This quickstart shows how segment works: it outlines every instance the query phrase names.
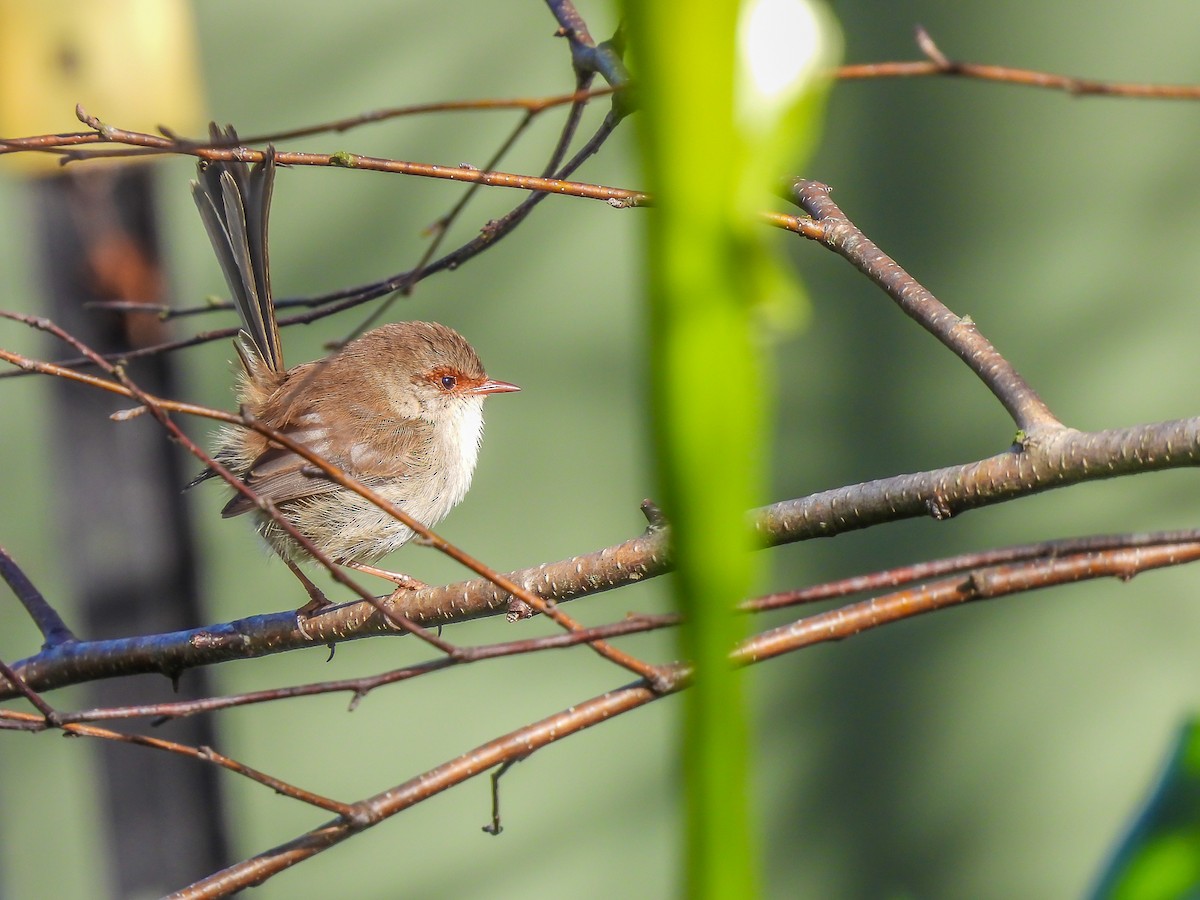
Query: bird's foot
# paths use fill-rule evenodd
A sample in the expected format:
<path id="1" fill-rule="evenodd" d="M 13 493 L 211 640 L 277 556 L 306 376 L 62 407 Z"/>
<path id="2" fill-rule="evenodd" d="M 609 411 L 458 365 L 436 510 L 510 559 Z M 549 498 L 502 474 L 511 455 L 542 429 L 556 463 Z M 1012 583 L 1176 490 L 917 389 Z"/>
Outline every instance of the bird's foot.
<path id="1" fill-rule="evenodd" d="M 390 581 L 397 585 L 398 589 L 413 590 L 418 590 L 426 588 L 427 584 L 407 574 L 394 572 L 361 563 L 351 562 L 345 562 L 341 564 L 358 571 Z"/>

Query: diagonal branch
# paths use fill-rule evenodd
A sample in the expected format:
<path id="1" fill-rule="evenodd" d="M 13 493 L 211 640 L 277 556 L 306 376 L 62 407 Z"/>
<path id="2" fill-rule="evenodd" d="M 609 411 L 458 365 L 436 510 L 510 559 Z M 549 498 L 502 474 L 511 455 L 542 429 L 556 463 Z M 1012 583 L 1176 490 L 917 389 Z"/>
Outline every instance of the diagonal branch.
<path id="1" fill-rule="evenodd" d="M 60 722 L 87 722 L 150 717 L 158 724 L 167 720 L 279 700 L 333 693 L 351 693 L 349 708 L 352 712 L 364 697 L 377 688 L 428 675 L 451 667 L 480 661 L 570 647 L 596 639 L 643 633 L 679 625 L 680 617 L 676 614 L 640 615 L 631 614 L 613 623 L 592 627 L 580 632 L 568 632 L 469 647 L 456 657 L 443 656 L 373 675 L 317 682 L 214 697 L 120 707 L 103 707 L 56 713 Z"/>
<path id="2" fill-rule="evenodd" d="M 237 761 L 208 747 L 198 747 L 146 736 L 118 732 L 96 726 L 74 723 L 51 724 L 41 716 L 4 709 L 0 711 L 0 730 L 42 731 L 50 727 L 58 727 L 68 735 L 89 737 L 146 747 L 214 764 L 270 788 L 277 793 L 343 816 L 354 816 L 354 807 L 295 786 Z"/>
<path id="3" fill-rule="evenodd" d="M 44 639 L 43 650 L 77 639 L 58 613 L 46 600 L 4 548 L 0 546 L 0 574 L 23 606 L 40 631 Z"/>
<path id="4" fill-rule="evenodd" d="M 741 665 L 759 662 L 815 644 L 844 639 L 864 631 L 952 606 L 1081 581 L 1109 577 L 1127 581 L 1141 572 L 1200 560 L 1200 541 L 1080 553 L 1067 557 L 992 566 L 930 584 L 925 584 L 804 618 L 759 634 L 743 643 L 734 653 L 734 660 Z"/>
<path id="5" fill-rule="evenodd" d="M 373 826 L 427 799 L 509 760 L 523 758 L 549 744 L 677 691 L 686 685 L 685 669 L 674 667 L 667 690 L 653 689 L 643 680 L 592 698 L 482 745 L 416 777 L 355 804 L 357 815 L 353 820 L 344 817 L 330 821 L 293 840 L 215 873 L 170 896 L 179 900 L 222 897 L 241 889 L 257 884 L 291 866 L 338 844 L 365 828 Z"/>
<path id="6" fill-rule="evenodd" d="M 857 228 L 830 198 L 828 185 L 804 179 L 795 179 L 790 186 L 792 197 L 823 228 L 818 241 L 843 257 L 888 293 L 903 311 L 959 356 L 979 377 L 1002 403 L 1022 432 L 1031 433 L 1039 429 L 1061 427 L 1060 423 L 1030 385 L 979 331 L 971 318 L 956 315 Z"/>

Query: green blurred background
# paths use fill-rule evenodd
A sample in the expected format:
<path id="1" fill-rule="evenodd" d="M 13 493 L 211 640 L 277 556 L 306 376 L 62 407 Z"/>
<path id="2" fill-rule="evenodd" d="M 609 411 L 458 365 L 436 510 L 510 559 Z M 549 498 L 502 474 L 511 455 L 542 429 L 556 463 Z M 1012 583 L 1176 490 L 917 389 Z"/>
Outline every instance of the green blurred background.
<path id="1" fill-rule="evenodd" d="M 751 673 L 759 732 L 755 756 L 768 894 L 781 897 L 1077 897 L 1148 786 L 1180 720 L 1200 704 L 1196 571 L 1184 568 L 1121 583 L 1094 583 L 942 613 L 763 665 Z M 978 83 L 921 80 L 840 84 L 832 94 L 826 140 L 811 171 L 867 233 L 959 314 L 969 314 L 1071 426 L 1098 428 L 1195 415 L 1197 241 L 1195 152 L 1200 116 L 1197 104 L 1091 99 Z M 654 493 L 646 452 L 638 245 L 644 213 L 565 198 L 548 200 L 512 237 L 458 271 L 429 279 L 393 316 L 439 319 L 468 335 L 494 376 L 522 384 L 524 394 L 490 401 L 488 434 L 472 494 L 440 531 L 501 570 L 562 558 L 625 540 L 643 527 L 637 503 Z M 679 703 L 669 699 L 546 749 L 503 780 L 504 835 L 480 834 L 490 815 L 488 784 L 481 778 L 434 799 L 273 880 L 255 896 L 670 896 L 679 888 L 675 729 Z M 546 95 L 571 89 L 566 47 L 541 4 L 355 4 L 208 2 L 195 9 L 211 115 L 248 133 L 290 128 L 384 106 L 441 99 Z M 793 237 L 789 249 L 814 301 L 808 328 L 777 345 L 780 392 L 772 499 L 977 458 L 1005 448 L 1014 427 L 977 380 L 842 261 Z M 338 696 L 232 710 L 220 716 L 221 751 L 297 784 L 348 801 L 379 791 L 506 731 L 627 680 L 584 649 L 469 667 L 370 695 L 352 715 Z M 1200 82 L 1200 6 L 1180 0 L 1139 7 L 1113 2 L 1041 4 L 838 3 L 850 62 L 915 58 L 911 28 L 922 22 L 949 56 L 1114 80 Z M 1000 544 L 1099 532 L 1192 526 L 1195 475 L 1177 471 L 1076 488 L 937 523 L 922 520 L 771 551 L 772 589 Z M 425 244 L 421 232 L 460 195 L 456 185 L 363 172 L 305 169 L 279 175 L 271 245 L 277 295 L 310 295 L 408 268 Z M 0 895 L 92 896 L 106 868 L 89 743 L 46 736 L 5 736 L 0 755 Z M 43 381 L 0 382 L 0 541 L 69 618 L 65 576 L 71 559 L 50 516 Z M 289 574 L 257 546 L 243 522 L 220 520 L 221 490 L 189 496 L 201 529 L 208 622 L 299 605 Z M 285 143 L 288 149 L 356 152 L 429 162 L 482 165 L 515 119 L 491 113 L 428 117 Z M 345 644 L 328 665 L 323 649 L 219 667 L 219 689 L 231 692 L 376 672 L 429 656 L 414 640 Z M 174 302 L 190 306 L 223 288 L 186 187 L 194 165 L 184 158 L 158 164 Z M 226 777 L 237 857 L 263 850 L 329 818 L 232 776 Z M 0 246 L 6 308 L 38 310 L 20 182 L 0 178 L 7 239 Z M 232 349 L 224 342 L 182 353 L 189 400 L 229 407 Z M 572 604 L 571 613 L 591 623 L 665 605 L 664 586 L 654 583 Z M 582 180 L 639 188 L 628 126 L 578 175 Z M 318 356 L 321 342 L 353 329 L 363 311 L 284 334 L 291 363 Z M 8 598 L 0 606 L 0 659 L 22 658 L 41 640 Z M 452 628 L 447 635 L 461 645 L 547 632 L 546 624 L 487 621 Z M 426 581 L 459 579 L 461 572 L 429 551 L 411 547 L 393 562 Z M 546 116 L 504 170 L 536 172 L 559 121 Z M 489 190 L 457 231 L 460 240 L 519 196 Z M 40 337 L 0 322 L 0 346 L 45 355 Z M 579 5 L 598 39 L 616 25 L 607 4 Z M 656 660 L 674 656 L 670 637 L 626 642 Z M 81 691 L 51 695 L 61 709 L 81 704 Z"/>

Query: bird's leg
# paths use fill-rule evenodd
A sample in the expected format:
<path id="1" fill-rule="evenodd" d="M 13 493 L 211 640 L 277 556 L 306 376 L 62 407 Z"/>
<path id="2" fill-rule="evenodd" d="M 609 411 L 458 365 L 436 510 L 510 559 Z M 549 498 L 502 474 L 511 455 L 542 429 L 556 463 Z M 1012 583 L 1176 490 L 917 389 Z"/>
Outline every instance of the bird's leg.
<path id="1" fill-rule="evenodd" d="M 304 586 L 310 601 L 296 611 L 297 618 L 301 620 L 306 619 L 322 609 L 333 604 L 317 586 L 314 582 L 305 575 L 296 564 L 286 558 L 281 557 L 289 569 Z"/>
<path id="2" fill-rule="evenodd" d="M 402 573 L 393 572 L 365 564 L 354 562 L 341 562 L 340 564 L 360 572 L 388 580 L 392 582 L 402 589 L 417 590 L 429 587 L 426 583 L 416 579 L 409 575 Z"/>

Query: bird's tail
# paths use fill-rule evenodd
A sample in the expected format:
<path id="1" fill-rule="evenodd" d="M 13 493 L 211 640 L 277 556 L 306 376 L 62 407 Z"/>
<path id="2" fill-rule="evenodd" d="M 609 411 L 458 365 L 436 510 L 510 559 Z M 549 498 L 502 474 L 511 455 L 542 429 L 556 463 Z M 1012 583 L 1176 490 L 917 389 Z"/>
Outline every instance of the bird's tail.
<path id="1" fill-rule="evenodd" d="M 193 196 L 245 330 L 236 346 L 250 377 L 264 365 L 278 374 L 285 371 L 270 284 L 268 245 L 268 222 L 275 170 L 275 148 L 268 147 L 261 162 L 250 168 L 246 163 L 234 160 L 202 160 L 198 165 L 198 180 L 192 183 Z M 225 132 L 212 124 L 210 131 L 214 142 L 236 143 L 238 137 L 231 126 Z"/>

